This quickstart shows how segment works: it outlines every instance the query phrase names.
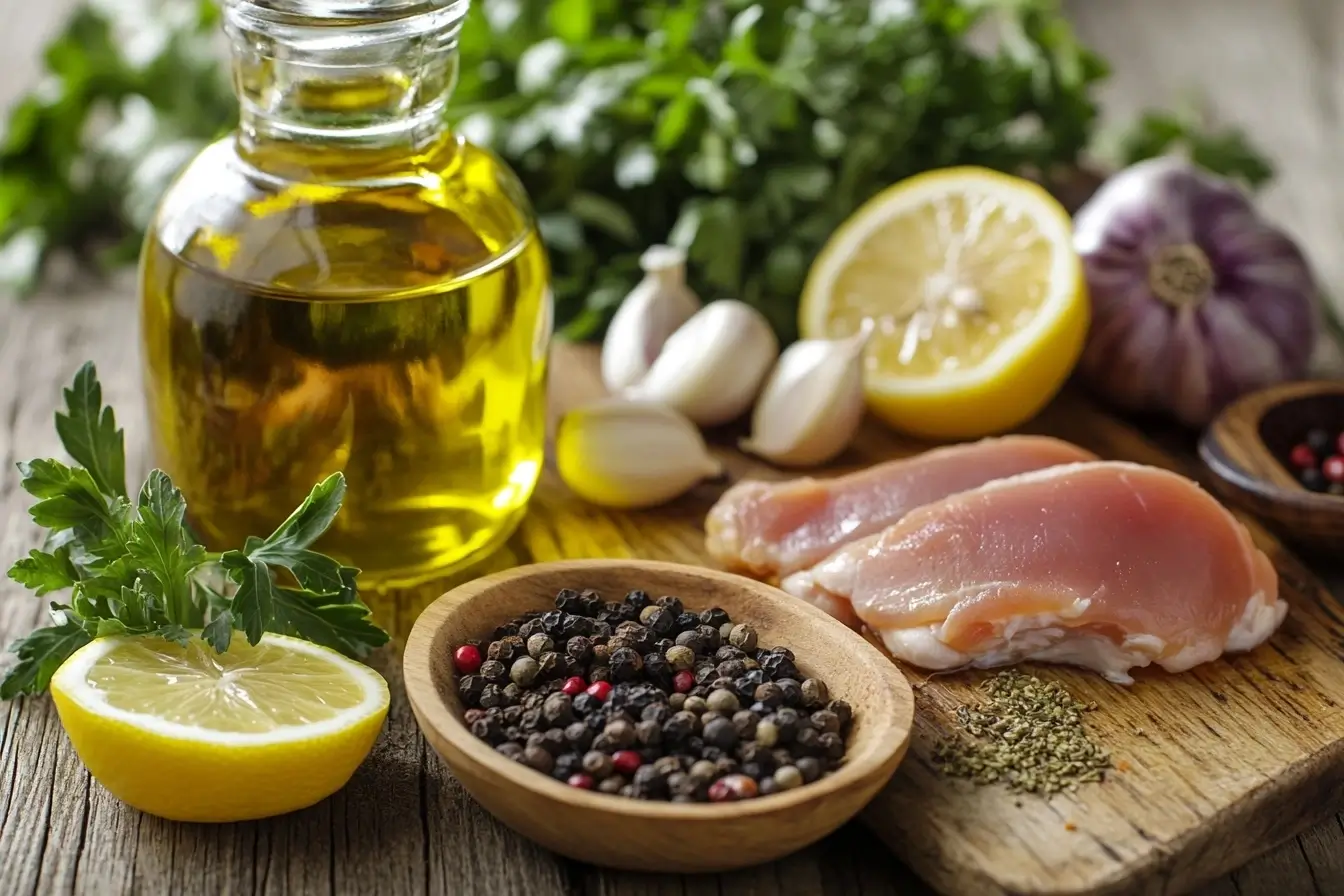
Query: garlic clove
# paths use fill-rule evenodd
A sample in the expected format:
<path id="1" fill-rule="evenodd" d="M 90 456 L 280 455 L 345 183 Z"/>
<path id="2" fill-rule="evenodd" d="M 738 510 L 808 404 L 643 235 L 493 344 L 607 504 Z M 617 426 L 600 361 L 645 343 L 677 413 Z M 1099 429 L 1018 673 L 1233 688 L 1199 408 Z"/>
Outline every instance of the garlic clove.
<path id="1" fill-rule="evenodd" d="M 700 309 L 701 302 L 685 283 L 686 254 L 682 249 L 657 244 L 645 251 L 639 262 L 646 275 L 623 301 L 610 322 L 601 350 L 601 375 L 608 389 L 617 392 L 637 382 L 646 374 L 670 335 Z"/>
<path id="2" fill-rule="evenodd" d="M 743 302 L 725 299 L 711 302 L 684 323 L 667 341 L 645 377 L 624 392 L 627 397 L 659 403 L 674 408 L 698 425 L 711 426 L 726 423 L 740 416 L 749 409 L 779 353 L 778 341 L 769 323 L 759 311 Z"/>
<path id="3" fill-rule="evenodd" d="M 655 506 L 677 498 L 702 480 L 723 474 L 723 467 L 711 454 L 697 426 L 676 411 L 658 404 L 620 399 L 607 399 L 569 411 L 559 421 L 556 436 L 556 457 L 559 474 L 569 488 L 586 501 L 608 507 L 631 509 Z"/>
<path id="4" fill-rule="evenodd" d="M 751 436 L 740 443 L 741 449 L 783 466 L 815 466 L 831 460 L 849 445 L 862 422 L 865 406 L 863 383 L 863 353 L 876 327 L 866 318 L 857 334 L 842 340 L 802 340 L 791 345 L 780 357 L 760 395 L 753 413 Z"/>

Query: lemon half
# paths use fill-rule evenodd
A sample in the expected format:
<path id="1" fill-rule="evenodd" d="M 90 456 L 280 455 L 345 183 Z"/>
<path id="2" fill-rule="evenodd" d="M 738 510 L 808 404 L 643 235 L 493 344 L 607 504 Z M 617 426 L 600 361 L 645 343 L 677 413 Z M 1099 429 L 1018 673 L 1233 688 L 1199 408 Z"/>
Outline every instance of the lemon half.
<path id="1" fill-rule="evenodd" d="M 92 775 L 120 800 L 151 814 L 179 821 L 218 822 L 254 819 L 285 813 L 314 804 L 344 786 L 372 748 L 390 706 L 387 683 L 376 672 L 329 649 L 298 639 L 268 633 L 255 647 L 238 635 L 224 655 L 195 640 L 185 647 L 157 638 L 110 637 L 95 640 L 72 655 L 53 676 L 50 693 L 75 750 Z"/>
<path id="2" fill-rule="evenodd" d="M 865 358 L 865 389 L 870 410 L 896 428 L 930 438 L 971 438 L 1009 430 L 1033 416 L 1056 394 L 1079 359 L 1090 318 L 1081 262 L 1071 246 L 1071 217 L 1048 192 L 1032 182 L 986 169 L 964 167 L 931 171 L 897 183 L 864 204 L 831 237 L 810 269 L 800 305 L 800 332 L 806 338 L 842 338 L 856 332 L 866 318 L 877 324 Z"/>

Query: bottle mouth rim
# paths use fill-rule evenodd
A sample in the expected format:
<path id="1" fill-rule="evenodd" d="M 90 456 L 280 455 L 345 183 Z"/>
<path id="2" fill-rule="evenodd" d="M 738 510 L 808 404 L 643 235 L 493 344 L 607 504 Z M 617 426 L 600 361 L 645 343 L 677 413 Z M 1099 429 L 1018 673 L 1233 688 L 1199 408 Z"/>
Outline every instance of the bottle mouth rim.
<path id="1" fill-rule="evenodd" d="M 402 39 L 425 34 L 458 30 L 469 9 L 470 0 L 407 0 L 396 6 L 370 4 L 367 0 L 342 0 L 313 3 L 302 0 L 274 0 L 264 3 L 253 0 L 222 0 L 226 30 L 258 33 L 283 40 L 287 38 L 298 40 L 335 39 L 334 32 L 362 43 Z"/>

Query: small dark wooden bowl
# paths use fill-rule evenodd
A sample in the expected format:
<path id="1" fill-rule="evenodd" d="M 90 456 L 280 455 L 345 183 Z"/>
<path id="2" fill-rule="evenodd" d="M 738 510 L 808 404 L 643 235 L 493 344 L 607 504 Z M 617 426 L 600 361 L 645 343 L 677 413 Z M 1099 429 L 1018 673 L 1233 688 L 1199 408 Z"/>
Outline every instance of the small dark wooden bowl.
<path id="1" fill-rule="evenodd" d="M 1200 457 L 1214 475 L 1217 488 L 1224 497 L 1262 518 L 1284 538 L 1312 551 L 1338 553 L 1344 546 L 1344 497 L 1312 492 L 1303 487 L 1284 463 L 1293 446 L 1302 441 L 1309 429 L 1320 427 L 1334 434 L 1344 428 L 1344 382 L 1313 382 L 1291 383 L 1251 393 L 1225 409 L 1204 432 L 1199 445 Z"/>
<path id="2" fill-rule="evenodd" d="M 773 860 L 819 840 L 856 815 L 889 780 L 908 748 L 913 721 L 913 695 L 908 682 L 893 663 L 843 624 L 810 605 L 762 583 L 710 569 L 643 560 L 579 560 L 526 566 L 470 582 L 437 599 L 416 621 L 403 655 L 407 695 L 424 735 L 471 795 L 503 823 L 554 851 L 593 864 L 640 871 L 689 872 L 725 871 Z M 761 798 L 718 804 L 681 804 L 633 799 L 575 789 L 505 758 L 467 730 L 453 680 L 450 656 L 453 646 L 488 634 L 497 625 L 530 610 L 550 608 L 557 589 L 589 586 L 614 598 L 636 588 L 681 597 L 690 610 L 721 606 L 735 619 L 754 624 L 762 643 L 792 648 L 801 671 L 825 679 L 833 696 L 849 701 L 855 713 L 844 765 L 835 773 L 809 785 Z"/>

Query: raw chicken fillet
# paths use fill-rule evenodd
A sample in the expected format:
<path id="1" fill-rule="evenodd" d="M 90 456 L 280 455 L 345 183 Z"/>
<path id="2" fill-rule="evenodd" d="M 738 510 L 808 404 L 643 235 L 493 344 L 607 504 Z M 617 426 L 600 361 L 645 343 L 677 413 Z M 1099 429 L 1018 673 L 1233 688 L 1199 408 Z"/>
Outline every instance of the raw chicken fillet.
<path id="1" fill-rule="evenodd" d="M 1129 669 L 1154 663 L 1171 672 L 1180 672 L 1230 651 L 1246 651 L 1262 643 L 1276 630 L 1286 614 L 1273 565 L 1235 518 L 1194 482 L 1166 470 L 1120 462 L 1095 462 L 1053 467 L 1000 480 L 919 508 L 879 534 L 846 546 L 812 569 L 786 578 L 784 589 L 875 631 L 894 656 L 926 669 L 989 668 L 1029 659 L 1083 665 L 1119 683 L 1130 683 Z"/>
<path id="2" fill-rule="evenodd" d="M 828 480 L 805 478 L 779 483 L 744 481 L 725 492 L 706 519 L 707 550 L 720 565 L 763 578 L 781 576 L 813 566 L 843 545 L 886 528 L 917 507 L 996 479 L 1046 467 L 1096 459 L 1091 453 L 1067 442 L 1047 437 L 1008 436 L 937 449 Z"/>

